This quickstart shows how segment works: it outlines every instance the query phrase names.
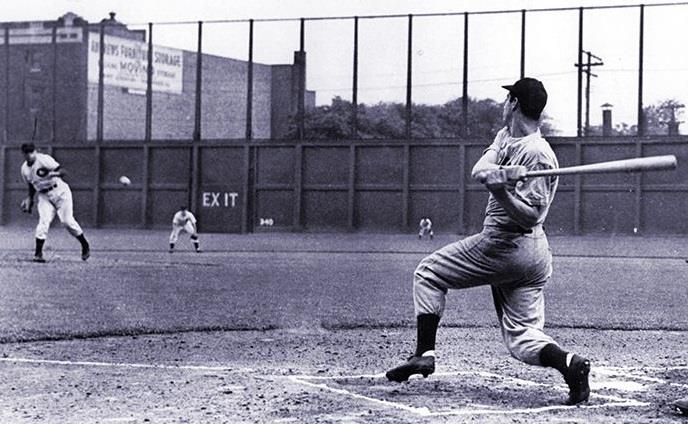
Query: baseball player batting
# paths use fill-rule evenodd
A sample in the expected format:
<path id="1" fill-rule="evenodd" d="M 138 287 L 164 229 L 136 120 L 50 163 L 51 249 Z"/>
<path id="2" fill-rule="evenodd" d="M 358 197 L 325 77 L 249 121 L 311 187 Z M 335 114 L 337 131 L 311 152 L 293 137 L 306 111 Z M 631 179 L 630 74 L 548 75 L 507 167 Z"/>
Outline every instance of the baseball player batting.
<path id="1" fill-rule="evenodd" d="M 71 190 L 69 186 L 62 178 L 65 174 L 59 163 L 49 155 L 37 152 L 33 143 L 26 143 L 21 145 L 21 150 L 26 161 L 21 165 L 21 174 L 23 179 L 28 185 L 28 197 L 21 202 L 21 210 L 27 213 L 31 213 L 34 203 L 34 198 L 37 193 L 39 221 L 35 231 L 35 252 L 33 262 L 45 262 L 43 255 L 43 248 L 51 224 L 56 214 L 69 233 L 75 237 L 81 243 L 81 257 L 85 262 L 90 256 L 90 248 L 81 228 L 73 215 L 73 204 Z"/>
<path id="2" fill-rule="evenodd" d="M 504 86 L 508 91 L 503 111 L 505 126 L 473 167 L 472 177 L 487 187 L 489 195 L 482 232 L 441 248 L 420 262 L 414 273 L 413 293 L 417 327 L 417 345 L 415 353 L 407 362 L 385 373 L 389 380 L 403 382 L 416 373 L 426 377 L 435 371 L 435 337 L 445 306 L 445 297 L 449 289 L 461 289 L 490 284 L 503 339 L 512 357 L 529 364 L 555 368 L 562 374 L 569 389 L 567 404 L 576 404 L 588 400 L 590 392 L 588 380 L 591 365 L 589 360 L 561 349 L 551 337 L 544 333 L 544 304 L 543 290 L 552 273 L 552 259 L 543 225 L 557 188 L 558 176 L 539 177 L 521 180 L 526 171 L 558 168 L 558 161 L 550 146 L 540 133 L 539 120 L 547 100 L 547 94 L 542 82 L 532 78 L 523 78 L 512 85 Z"/>
<path id="3" fill-rule="evenodd" d="M 197 254 L 201 252 L 199 240 L 196 227 L 197 221 L 194 215 L 183 205 L 175 214 L 172 221 L 172 231 L 169 240 L 169 252 L 173 254 L 175 246 L 178 240 L 178 237 L 181 231 L 185 231 L 189 234 Z"/>

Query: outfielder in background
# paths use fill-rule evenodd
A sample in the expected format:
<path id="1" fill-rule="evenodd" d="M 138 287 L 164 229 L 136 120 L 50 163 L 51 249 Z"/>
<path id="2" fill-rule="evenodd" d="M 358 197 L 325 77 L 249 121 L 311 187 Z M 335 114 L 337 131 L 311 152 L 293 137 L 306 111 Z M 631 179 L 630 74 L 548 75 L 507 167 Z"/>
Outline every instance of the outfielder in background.
<path id="1" fill-rule="evenodd" d="M 200 254 L 200 242 L 198 237 L 196 225 L 197 221 L 194 215 L 183 205 L 175 214 L 172 221 L 172 231 L 169 240 L 169 252 L 174 253 L 175 244 L 177 243 L 180 232 L 185 231 L 189 233 L 196 252 Z"/>
<path id="2" fill-rule="evenodd" d="M 558 177 L 540 177 L 521 180 L 526 171 L 559 167 L 557 159 L 550 146 L 540 133 L 539 120 L 548 98 L 542 82 L 531 78 L 524 78 L 509 86 L 504 86 L 508 91 L 503 111 L 505 126 L 475 165 L 472 172 L 473 178 L 486 185 L 489 195 L 482 232 L 441 248 L 420 262 L 414 273 L 413 293 L 417 326 L 417 346 L 415 354 L 404 364 L 387 372 L 388 380 L 402 382 L 414 374 L 430 375 L 435 370 L 435 338 L 440 319 L 444 312 L 446 294 L 449 289 L 461 289 L 490 284 L 504 342 L 513 357 L 529 364 L 555 368 L 562 374 L 569 388 L 568 404 L 576 404 L 587 400 L 590 392 L 588 381 L 590 362 L 585 358 L 563 351 L 551 337 L 544 333 L 544 303 L 543 290 L 552 273 L 552 257 L 542 225 L 546 217 L 558 184 Z"/>
<path id="3" fill-rule="evenodd" d="M 43 255 L 43 247 L 49 231 L 50 226 L 56 214 L 69 233 L 75 237 L 81 243 L 81 257 L 85 262 L 90 256 L 90 248 L 81 228 L 73 215 L 73 204 L 71 190 L 69 186 L 62 178 L 65 174 L 59 163 L 49 155 L 37 152 L 33 143 L 25 143 L 20 147 L 26 161 L 21 165 L 21 174 L 23 179 L 28 185 L 28 196 L 21 204 L 22 212 L 31 213 L 34 203 L 34 198 L 37 194 L 38 202 L 37 206 L 39 217 L 39 221 L 35 231 L 35 247 L 34 262 L 45 262 Z"/>
<path id="4" fill-rule="evenodd" d="M 432 229 L 432 222 L 429 218 L 425 217 L 424 217 L 420 220 L 419 225 L 419 229 L 418 238 L 421 239 L 425 235 L 429 235 L 430 239 L 433 239 L 434 235 L 434 233 Z"/>

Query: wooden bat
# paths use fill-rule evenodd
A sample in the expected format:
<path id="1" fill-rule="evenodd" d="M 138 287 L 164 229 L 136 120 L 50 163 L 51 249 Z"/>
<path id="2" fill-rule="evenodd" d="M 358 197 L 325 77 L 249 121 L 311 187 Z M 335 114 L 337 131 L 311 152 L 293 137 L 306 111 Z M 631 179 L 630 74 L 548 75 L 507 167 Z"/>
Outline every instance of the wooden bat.
<path id="1" fill-rule="evenodd" d="M 524 178 L 547 176 L 591 174 L 606 173 L 633 172 L 664 170 L 669 170 L 677 168 L 677 158 L 673 155 L 665 155 L 663 156 L 654 156 L 611 161 L 553 169 L 548 169 L 532 171 L 527 171 Z"/>

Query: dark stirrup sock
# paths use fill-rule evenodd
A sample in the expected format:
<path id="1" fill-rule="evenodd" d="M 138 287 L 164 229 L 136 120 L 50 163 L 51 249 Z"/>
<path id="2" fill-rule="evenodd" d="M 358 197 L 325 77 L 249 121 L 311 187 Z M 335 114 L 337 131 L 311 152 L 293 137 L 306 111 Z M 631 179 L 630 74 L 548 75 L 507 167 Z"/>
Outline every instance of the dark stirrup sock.
<path id="1" fill-rule="evenodd" d="M 567 352 L 563 351 L 559 346 L 553 343 L 549 343 L 540 352 L 539 357 L 540 361 L 543 366 L 548 367 L 554 368 L 564 375 L 566 375 L 567 369 Z"/>
<path id="2" fill-rule="evenodd" d="M 35 241 L 35 256 L 37 257 L 41 257 L 42 255 L 43 248 L 45 241 L 44 239 L 40 239 L 36 238 Z"/>
<path id="3" fill-rule="evenodd" d="M 428 351 L 435 350 L 436 333 L 439 325 L 440 317 L 434 314 L 422 314 L 417 316 L 417 346 L 415 356 L 419 356 Z"/>

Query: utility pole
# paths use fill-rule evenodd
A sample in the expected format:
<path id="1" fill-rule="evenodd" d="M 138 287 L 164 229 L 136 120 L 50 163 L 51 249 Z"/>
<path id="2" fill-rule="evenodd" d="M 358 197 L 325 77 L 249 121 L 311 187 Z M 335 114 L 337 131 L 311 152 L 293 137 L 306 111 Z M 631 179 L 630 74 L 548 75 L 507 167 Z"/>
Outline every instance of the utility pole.
<path id="1" fill-rule="evenodd" d="M 576 63 L 574 66 L 581 68 L 586 75 L 586 90 L 585 94 L 586 98 L 585 111 L 585 121 L 583 134 L 587 136 L 590 135 L 590 124 L 589 120 L 590 110 L 590 86 L 591 88 L 590 79 L 592 77 L 598 77 L 590 71 L 593 66 L 602 66 L 603 62 L 601 58 L 593 54 L 590 51 L 580 50 L 586 57 L 586 61 L 583 63 Z"/>

